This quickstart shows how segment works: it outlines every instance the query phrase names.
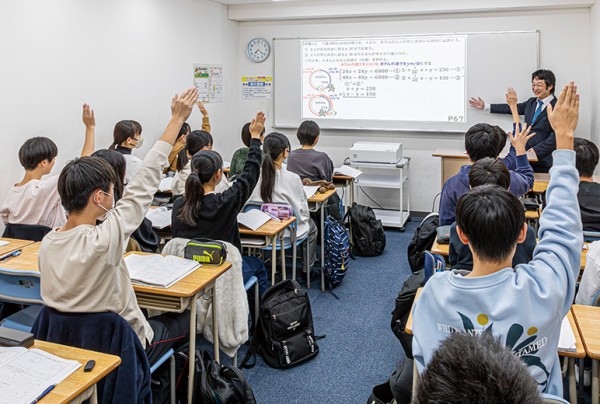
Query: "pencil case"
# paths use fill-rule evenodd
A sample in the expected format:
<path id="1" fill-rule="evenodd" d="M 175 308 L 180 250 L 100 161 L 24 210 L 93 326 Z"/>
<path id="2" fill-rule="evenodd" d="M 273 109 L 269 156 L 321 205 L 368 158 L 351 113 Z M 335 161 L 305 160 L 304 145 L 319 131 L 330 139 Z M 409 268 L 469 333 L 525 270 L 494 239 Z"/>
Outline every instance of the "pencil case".
<path id="1" fill-rule="evenodd" d="M 227 246 L 222 242 L 209 239 L 194 239 L 188 242 L 184 250 L 184 258 L 196 261 L 206 265 L 221 265 L 226 261 L 227 255 Z"/>
<path id="2" fill-rule="evenodd" d="M 0 327 L 0 346 L 11 347 L 23 347 L 27 348 L 33 345 L 34 341 L 34 334 L 25 332 L 4 327 Z"/>
<path id="3" fill-rule="evenodd" d="M 264 212 L 281 220 L 286 220 L 293 216 L 293 208 L 288 204 L 265 203 L 261 207 L 261 211 Z"/>

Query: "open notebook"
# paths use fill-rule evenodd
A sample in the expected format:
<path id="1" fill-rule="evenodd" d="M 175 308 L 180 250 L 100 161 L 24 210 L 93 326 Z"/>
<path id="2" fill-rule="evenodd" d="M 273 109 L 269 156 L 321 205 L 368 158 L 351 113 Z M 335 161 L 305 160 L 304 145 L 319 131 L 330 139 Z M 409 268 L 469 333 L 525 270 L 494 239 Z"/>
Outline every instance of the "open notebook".
<path id="1" fill-rule="evenodd" d="M 198 262 L 174 256 L 164 256 L 157 254 L 129 254 L 124 260 L 128 269 L 132 282 L 134 283 L 156 287 L 167 288 L 186 276 L 201 266 Z"/>
<path id="2" fill-rule="evenodd" d="M 152 228 L 162 229 L 167 227 L 171 225 L 172 221 L 172 211 L 164 206 L 152 209 L 149 209 L 145 216 L 148 219 L 152 222 Z"/>
<path id="3" fill-rule="evenodd" d="M 560 334 L 558 346 L 558 351 L 567 352 L 576 352 L 576 340 L 571 326 L 567 317 L 565 317 L 562 321 Z"/>
<path id="4" fill-rule="evenodd" d="M 31 349 L 20 347 L 0 347 L 0 404 L 28 404 L 36 400 L 49 387 L 59 383 L 79 368 L 81 364 L 77 361 L 64 359 L 35 348 Z"/>
<path id="5" fill-rule="evenodd" d="M 342 165 L 341 167 L 338 167 L 334 169 L 334 174 L 340 174 L 352 177 L 352 178 L 356 178 L 362 174 L 362 171 L 361 171 L 357 169 L 346 165 Z"/>

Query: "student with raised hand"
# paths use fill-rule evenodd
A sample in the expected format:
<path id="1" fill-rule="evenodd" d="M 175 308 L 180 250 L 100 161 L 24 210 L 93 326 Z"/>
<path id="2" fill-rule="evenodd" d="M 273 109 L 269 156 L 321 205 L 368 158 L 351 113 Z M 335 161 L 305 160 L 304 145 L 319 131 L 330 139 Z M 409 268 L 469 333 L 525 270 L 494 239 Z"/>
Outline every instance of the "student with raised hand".
<path id="1" fill-rule="evenodd" d="M 313 265 L 316 258 L 317 227 L 310 217 L 307 198 L 300 177 L 296 174 L 287 170 L 283 165 L 289 154 L 290 146 L 289 141 L 285 135 L 274 131 L 265 137 L 263 145 L 264 156 L 260 180 L 249 200 L 264 203 L 286 203 L 292 206 L 297 222 L 297 238 L 301 238 L 308 234 L 308 243 L 310 251 L 309 262 L 309 267 Z"/>
<path id="2" fill-rule="evenodd" d="M 480 123 L 471 127 L 465 134 L 465 147 L 470 159 L 473 163 L 483 158 L 498 158 L 499 150 L 499 139 L 497 131 L 494 127 L 488 124 Z M 440 200 L 439 215 L 440 225 L 451 225 L 455 220 L 455 209 L 460 197 L 469 191 L 468 174 L 472 165 L 463 165 L 455 176 L 448 179 L 443 187 Z M 510 190 L 515 196 L 520 196 L 528 192 L 533 186 L 534 180 L 533 171 L 527 159 L 525 144 L 534 134 L 529 133 L 529 127 L 525 127 L 527 135 L 525 138 L 511 138 L 511 142 L 518 141 L 512 144 L 516 152 L 515 162 L 516 166 L 515 170 L 510 172 L 511 179 L 510 184 Z"/>
<path id="3" fill-rule="evenodd" d="M 197 89 L 191 88 L 172 100 L 172 116 L 161 138 L 147 154 L 138 172 L 125 189 L 122 198 L 115 204 L 114 187 L 118 180 L 111 165 L 99 157 L 84 157 L 69 162 L 61 172 L 58 182 L 58 190 L 62 204 L 69 214 L 67 222 L 62 228 L 51 231 L 42 242 L 39 253 L 39 265 L 41 277 L 41 295 L 46 305 L 62 312 L 86 313 L 91 312 L 116 312 L 127 321 L 139 338 L 151 364 L 173 345 L 184 340 L 189 331 L 189 315 L 185 313 L 165 313 L 147 320 L 140 310 L 123 257 L 130 235 L 140 226 L 158 188 L 163 168 L 167 163 L 167 158 L 181 126 L 189 116 L 197 96 Z"/>
<path id="4" fill-rule="evenodd" d="M 241 173 L 244 169 L 245 164 L 249 151 L 251 136 L 249 129 L 251 123 L 246 123 L 242 128 L 241 133 L 241 137 L 242 141 L 246 147 L 241 148 L 237 150 L 233 154 L 230 166 L 230 179 L 237 175 Z M 264 127 L 260 137 L 261 145 L 264 139 Z"/>
<path id="5" fill-rule="evenodd" d="M 194 154 L 191 161 L 191 173 L 187 179 L 185 196 L 177 199 L 174 203 L 172 213 L 172 228 L 174 237 L 187 238 L 206 238 L 225 241 L 229 242 L 242 251 L 241 241 L 238 227 L 237 216 L 247 201 L 256 185 L 260 174 L 261 153 L 260 148 L 260 137 L 264 127 L 265 115 L 260 111 L 252 121 L 249 128 L 251 135 L 250 149 L 244 170 L 232 183 L 230 187 L 222 192 L 216 190 L 221 181 L 223 176 L 221 156 L 217 152 L 210 150 L 202 150 Z M 243 257 L 243 266 L 242 270 L 245 282 L 253 275 L 257 277 L 261 296 L 267 287 L 267 273 L 263 263 L 253 257 Z"/>
<path id="6" fill-rule="evenodd" d="M 413 309 L 413 353 L 419 374 L 426 368 L 439 344 L 450 334 L 459 332 L 478 335 L 484 332 L 492 332 L 526 364 L 540 391 L 562 397 L 562 375 L 557 350 L 562 320 L 569 310 L 574 298 L 582 244 L 582 232 L 577 199 L 578 178 L 573 147 L 574 132 L 578 122 L 579 100 L 575 86 L 572 82 L 563 89 L 554 108 L 548 106 L 548 115 L 557 139 L 557 149 L 553 154 L 554 165 L 551 170 L 547 198 L 548 203 L 540 218 L 539 241 L 531 262 L 511 268 L 511 261 L 517 244 L 525 239 L 526 231 L 525 216 L 520 201 L 510 192 L 495 186 L 478 187 L 462 197 L 457 207 L 457 231 L 462 242 L 469 245 L 473 254 L 473 270 L 469 273 L 453 270 L 435 274 L 429 279 Z"/>
<path id="7" fill-rule="evenodd" d="M 163 173 L 166 174 L 169 172 L 176 172 L 178 171 L 177 167 L 179 154 L 185 148 L 186 144 L 187 135 L 189 135 L 191 131 L 190 125 L 186 122 L 182 126 L 168 158 L 169 165 L 164 169 Z M 198 101 L 197 104 L 199 109 L 203 116 L 201 130 L 202 131 L 210 133 L 211 129 L 208 113 L 202 102 Z"/>
<path id="8" fill-rule="evenodd" d="M 21 147 L 19 151 L 19 159 L 26 172 L 22 180 L 10 188 L 0 209 L 0 217 L 4 223 L 47 226 L 52 228 L 63 226 L 66 222 L 66 216 L 60 202 L 60 197 L 57 189 L 58 175 L 46 176 L 52 171 L 58 151 L 56 144 L 51 139 L 44 137 L 35 137 L 27 140 Z M 82 120 L 86 128 L 84 144 L 80 156 L 88 156 L 94 151 L 95 123 L 95 114 L 88 104 L 83 104 Z"/>
<path id="9" fill-rule="evenodd" d="M 142 160 L 131 153 L 134 148 L 141 148 L 143 141 L 141 134 L 141 124 L 138 128 L 139 123 L 129 120 L 121 120 L 115 125 L 113 133 L 113 142 L 109 148 L 123 154 L 126 161 L 126 168 L 125 185 L 129 183 L 137 173 L 142 164 Z"/>

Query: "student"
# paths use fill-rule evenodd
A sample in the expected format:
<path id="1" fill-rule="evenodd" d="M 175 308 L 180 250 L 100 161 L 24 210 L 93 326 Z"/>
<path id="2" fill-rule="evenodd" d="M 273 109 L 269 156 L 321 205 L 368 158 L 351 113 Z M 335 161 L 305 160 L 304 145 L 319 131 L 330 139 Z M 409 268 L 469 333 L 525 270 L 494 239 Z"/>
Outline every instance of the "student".
<path id="1" fill-rule="evenodd" d="M 115 203 L 121 199 L 123 194 L 126 165 L 123 155 L 113 150 L 101 149 L 92 154 L 93 157 L 98 157 L 108 162 L 115 172 L 116 180 L 114 186 L 114 191 Z M 151 221 L 145 217 L 138 228 L 133 232 L 131 236 L 138 244 L 142 251 L 155 253 L 160 243 L 160 238 L 153 229 Z"/>
<path id="2" fill-rule="evenodd" d="M 187 238 L 205 238 L 230 242 L 242 252 L 237 216 L 252 193 L 260 174 L 260 138 L 264 125 L 265 115 L 259 111 L 249 127 L 251 135 L 250 149 L 244 170 L 232 183 L 231 187 L 219 193 L 216 189 L 223 178 L 222 159 L 217 152 L 210 150 L 202 150 L 194 154 L 191 163 L 191 172 L 186 182 L 185 196 L 177 199 L 174 203 L 172 213 L 172 228 L 174 237 Z M 242 270 L 245 282 L 253 275 L 258 278 L 260 295 L 264 293 L 268 285 L 266 268 L 262 262 L 254 257 L 243 257 L 243 266 Z"/>
<path id="3" fill-rule="evenodd" d="M 19 159 L 26 172 L 22 180 L 10 188 L 0 209 L 0 216 L 4 223 L 45 226 L 53 228 L 62 226 L 67 222 L 65 212 L 60 203 L 60 197 L 57 190 L 58 175 L 43 177 L 50 173 L 54 165 L 58 150 L 56 145 L 51 139 L 44 137 L 34 137 L 26 141 L 19 150 Z M 88 156 L 93 152 L 94 146 L 95 120 L 94 112 L 87 103 L 83 107 L 82 119 L 86 128 L 84 144 L 80 156 Z"/>
<path id="4" fill-rule="evenodd" d="M 531 262 L 511 268 L 512 258 L 517 244 L 526 238 L 525 214 L 520 201 L 510 192 L 495 186 L 478 187 L 462 197 L 457 207 L 457 231 L 462 242 L 470 245 L 474 263 L 472 272 L 453 270 L 434 274 L 427 283 L 413 308 L 413 353 L 419 374 L 426 368 L 440 342 L 453 333 L 476 335 L 491 331 L 526 364 L 540 391 L 562 397 L 562 376 L 557 351 L 561 322 L 570 309 L 574 297 L 582 244 L 581 224 L 576 196 L 578 179 L 573 148 L 573 135 L 578 121 L 579 99 L 574 84 L 570 83 L 561 93 L 555 107 L 548 106 L 548 115 L 557 139 L 557 149 L 552 156 L 554 164 L 547 193 L 548 203 L 540 218 L 540 239 Z"/>
<path id="5" fill-rule="evenodd" d="M 179 154 L 186 144 L 186 140 L 187 136 L 191 131 L 190 125 L 187 122 L 183 124 L 177 137 L 177 140 L 172 149 L 169 155 L 168 160 L 168 166 L 165 168 L 163 173 L 166 174 L 169 172 L 177 172 L 177 163 Z M 203 116 L 201 130 L 210 133 L 211 129 L 208 113 L 203 103 L 199 101 L 197 104 L 199 109 Z"/>
<path id="6" fill-rule="evenodd" d="M 297 131 L 297 136 L 302 148 L 291 151 L 287 160 L 287 169 L 292 172 L 299 175 L 301 179 L 307 178 L 312 181 L 324 180 L 329 182 L 333 181 L 334 166 L 332 161 L 326 153 L 317 151 L 313 148 L 318 144 L 320 133 L 320 128 L 316 122 L 308 120 L 301 123 Z M 328 213 L 337 220 L 342 221 L 342 216 L 340 210 L 340 199 L 337 193 L 328 199 Z"/>
<path id="7" fill-rule="evenodd" d="M 500 160 L 496 160 L 489 158 L 485 158 L 474 163 L 468 175 L 470 185 L 471 189 L 484 185 L 496 185 L 504 189 L 509 189 L 510 181 L 510 174 L 508 169 Z M 461 242 L 456 230 L 456 222 L 452 224 L 450 232 L 449 259 L 453 269 L 472 270 L 473 264 L 473 258 L 469 246 Z M 516 251 L 512 260 L 512 267 L 522 263 L 528 263 L 533 258 L 533 254 L 536 244 L 536 237 L 535 232 L 531 226 L 527 226 L 527 235 L 524 242 L 517 244 Z"/>
<path id="8" fill-rule="evenodd" d="M 576 166 L 579 173 L 579 177 L 580 181 L 579 186 L 578 197 L 582 223 L 584 231 L 600 232 L 600 184 L 595 182 L 593 178 L 594 171 L 598 163 L 600 155 L 598 148 L 594 143 L 586 139 L 579 138 L 575 138 L 574 145 L 574 149 L 576 153 Z"/>
<path id="9" fill-rule="evenodd" d="M 498 158 L 499 140 L 495 129 L 491 125 L 480 123 L 471 127 L 465 134 L 465 147 L 470 159 L 473 163 L 482 158 Z M 440 225 L 451 225 L 455 220 L 455 211 L 459 198 L 469 190 L 468 175 L 471 165 L 463 165 L 455 176 L 448 179 L 443 187 L 440 200 L 439 217 Z M 528 161 L 524 144 L 520 142 L 518 146 L 514 145 L 516 153 L 515 163 L 517 168 L 511 172 L 510 190 L 515 196 L 520 196 L 532 189 L 534 180 L 533 171 Z M 527 141 L 534 135 L 528 134 Z"/>
<path id="10" fill-rule="evenodd" d="M 308 242 L 310 254 L 309 259 L 309 267 L 313 266 L 316 256 L 317 227 L 310 217 L 307 198 L 300 177 L 296 174 L 282 167 L 289 154 L 290 144 L 286 136 L 280 133 L 274 132 L 265 137 L 263 148 L 265 154 L 262 165 L 261 178 L 249 200 L 264 203 L 286 203 L 292 206 L 296 218 L 297 232 L 297 238 L 301 238 L 308 234 Z"/>
<path id="11" fill-rule="evenodd" d="M 108 148 L 123 154 L 126 162 L 126 167 L 125 186 L 129 183 L 137 173 L 142 164 L 142 160 L 131 153 L 134 148 L 142 148 L 143 140 L 141 136 L 141 125 L 135 121 L 129 120 L 121 120 L 115 125 L 113 133 L 113 144 Z"/>
<path id="12" fill-rule="evenodd" d="M 238 149 L 233 155 L 232 160 L 230 166 L 230 179 L 237 175 L 243 172 L 245 164 L 249 151 L 251 136 L 249 130 L 250 123 L 246 123 L 242 128 L 241 135 L 242 141 L 246 147 Z M 264 139 L 264 127 L 260 137 L 261 145 Z"/>
<path id="13" fill-rule="evenodd" d="M 412 403 L 416 404 L 439 403 L 501 403 L 528 404 L 543 403 L 535 381 L 528 372 L 524 364 L 491 333 L 485 332 L 480 335 L 472 335 L 457 333 L 450 334 L 435 351 L 427 368 L 419 379 Z"/>
<path id="14" fill-rule="evenodd" d="M 163 169 L 180 127 L 190 114 L 198 92 L 196 88 L 190 88 L 172 101 L 172 116 L 162 136 L 146 156 L 137 174 L 127 186 L 121 199 L 115 204 L 114 187 L 118 180 L 113 169 L 105 160 L 95 157 L 85 157 L 69 162 L 61 172 L 58 183 L 58 190 L 63 206 L 70 213 L 65 227 L 50 232 L 43 240 L 39 252 L 39 265 L 41 277 L 41 294 L 45 304 L 59 311 L 82 313 L 107 311 L 117 313 L 127 321 L 139 338 L 151 365 L 167 350 L 176 343 L 183 341 L 189 332 L 189 313 L 165 313 L 147 320 L 140 310 L 123 257 L 127 243 L 132 232 L 139 227 L 159 185 Z"/>

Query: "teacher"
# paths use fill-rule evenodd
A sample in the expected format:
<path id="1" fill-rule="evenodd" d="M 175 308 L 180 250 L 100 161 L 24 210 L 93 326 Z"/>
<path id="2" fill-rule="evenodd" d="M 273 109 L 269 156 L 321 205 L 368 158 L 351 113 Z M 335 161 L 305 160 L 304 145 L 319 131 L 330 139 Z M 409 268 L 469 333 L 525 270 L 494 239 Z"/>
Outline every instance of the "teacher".
<path id="1" fill-rule="evenodd" d="M 527 101 L 517 104 L 517 110 L 519 115 L 524 115 L 524 120 L 528 125 L 532 126 L 531 132 L 536 134 L 526 144 L 527 150 L 532 149 L 535 151 L 538 161 L 530 163 L 535 172 L 540 172 L 547 173 L 552 165 L 552 153 L 556 148 L 556 141 L 554 132 L 549 122 L 546 110 L 547 105 L 552 104 L 553 108 L 557 100 L 554 95 L 556 80 L 554 73 L 549 70 L 540 69 L 532 73 L 532 90 L 534 97 L 529 98 Z M 508 104 L 492 104 L 488 106 L 480 97 L 469 99 L 470 106 L 482 110 L 488 110 L 492 113 L 511 114 L 511 110 Z M 516 93 L 511 88 L 507 92 L 507 100 L 512 97 L 516 102 Z"/>

